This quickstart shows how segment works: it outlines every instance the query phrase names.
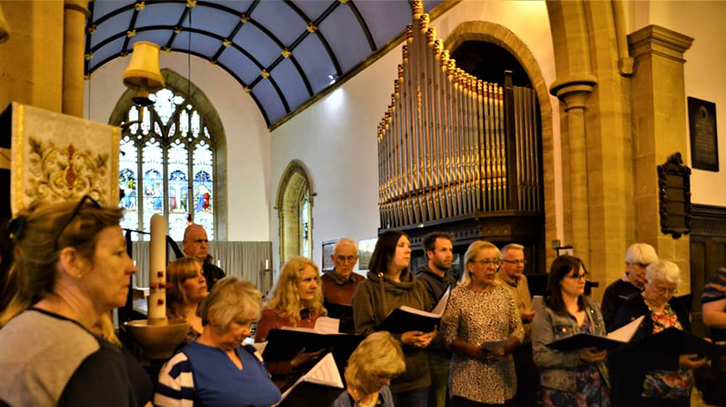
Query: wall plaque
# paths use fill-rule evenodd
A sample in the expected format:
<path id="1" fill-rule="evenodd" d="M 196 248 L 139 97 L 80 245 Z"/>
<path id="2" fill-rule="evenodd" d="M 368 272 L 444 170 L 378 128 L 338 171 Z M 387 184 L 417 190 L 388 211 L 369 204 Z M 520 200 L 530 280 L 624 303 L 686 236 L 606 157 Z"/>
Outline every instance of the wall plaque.
<path id="1" fill-rule="evenodd" d="M 688 96 L 689 122 L 692 164 L 693 168 L 712 171 L 719 171 L 719 164 L 717 134 L 716 117 L 716 104 Z"/>
<path id="2" fill-rule="evenodd" d="M 666 163 L 657 167 L 659 183 L 659 188 L 660 220 L 662 233 L 672 235 L 674 239 L 678 239 L 681 235 L 688 234 L 691 229 L 691 213 L 692 209 L 690 187 L 690 179 L 691 169 L 683 165 L 682 158 L 680 153 L 675 153 L 669 157 Z"/>

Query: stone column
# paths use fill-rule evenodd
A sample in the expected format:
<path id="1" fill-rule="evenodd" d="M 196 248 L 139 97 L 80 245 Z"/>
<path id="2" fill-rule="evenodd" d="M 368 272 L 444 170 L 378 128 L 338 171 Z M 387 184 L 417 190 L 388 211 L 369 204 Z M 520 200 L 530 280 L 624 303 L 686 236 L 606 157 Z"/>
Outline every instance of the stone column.
<path id="1" fill-rule="evenodd" d="M 64 37 L 63 60 L 63 113 L 79 117 L 83 117 L 83 100 L 84 84 L 83 79 L 84 73 L 85 21 L 90 14 L 87 8 L 88 0 L 64 0 Z"/>
<path id="2" fill-rule="evenodd" d="M 572 75 L 556 81 L 551 85 L 550 92 L 559 98 L 565 105 L 564 109 L 566 116 L 567 130 L 562 132 L 563 184 L 564 218 L 566 243 L 572 244 L 575 255 L 581 258 L 586 265 L 590 264 L 590 226 L 589 203 L 588 170 L 588 155 L 585 114 L 587 99 L 597 81 L 595 76 L 587 73 L 583 73 L 576 75 Z"/>
<path id="3" fill-rule="evenodd" d="M 628 35 L 630 53 L 635 59 L 631 100 L 633 124 L 633 146 L 635 182 L 636 222 L 635 229 L 636 241 L 652 244 L 661 258 L 676 262 L 682 271 L 681 291 L 690 292 L 690 250 L 688 235 L 677 240 L 662 234 L 660 224 L 657 166 L 666 162 L 666 158 L 677 151 L 686 157 L 687 141 L 686 100 L 684 80 L 684 52 L 691 47 L 693 39 L 684 35 L 656 25 L 650 25 Z"/>

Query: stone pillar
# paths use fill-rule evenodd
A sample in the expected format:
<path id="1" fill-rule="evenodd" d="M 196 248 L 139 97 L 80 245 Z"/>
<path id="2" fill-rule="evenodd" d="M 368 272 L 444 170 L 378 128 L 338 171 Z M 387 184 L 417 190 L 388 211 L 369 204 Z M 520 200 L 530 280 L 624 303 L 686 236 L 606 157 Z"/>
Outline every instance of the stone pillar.
<path id="1" fill-rule="evenodd" d="M 87 8 L 88 0 L 64 0 L 64 26 L 63 35 L 64 39 L 63 58 L 63 113 L 83 118 L 83 99 L 84 85 L 83 78 L 84 74 L 85 22 L 90 13 Z"/>
<path id="2" fill-rule="evenodd" d="M 660 225 L 657 165 L 665 163 L 667 157 L 676 152 L 686 156 L 687 144 L 686 98 L 684 80 L 684 52 L 691 47 L 693 39 L 684 35 L 656 25 L 650 25 L 628 35 L 630 53 L 635 59 L 631 100 L 633 124 L 633 146 L 635 182 L 636 222 L 635 229 L 636 241 L 652 244 L 661 258 L 676 262 L 681 270 L 682 283 L 680 289 L 690 293 L 690 251 L 688 235 L 676 240 L 669 236 L 662 234 Z"/>
<path id="3" fill-rule="evenodd" d="M 4 109 L 12 101 L 28 104 L 48 110 L 61 112 L 62 91 L 63 19 L 63 1 L 18 1 L 2 0 L 2 8 L 8 23 L 12 30 L 12 35 L 7 42 L 0 44 L 0 109 Z"/>
<path id="4" fill-rule="evenodd" d="M 590 265 L 590 225 L 589 202 L 588 169 L 588 153 L 585 116 L 587 99 L 597 81 L 595 76 L 587 73 L 582 73 L 555 81 L 550 88 L 550 92 L 564 102 L 567 128 L 562 135 L 564 223 L 565 223 L 565 243 L 572 244 L 576 256 L 581 258 L 586 265 Z"/>

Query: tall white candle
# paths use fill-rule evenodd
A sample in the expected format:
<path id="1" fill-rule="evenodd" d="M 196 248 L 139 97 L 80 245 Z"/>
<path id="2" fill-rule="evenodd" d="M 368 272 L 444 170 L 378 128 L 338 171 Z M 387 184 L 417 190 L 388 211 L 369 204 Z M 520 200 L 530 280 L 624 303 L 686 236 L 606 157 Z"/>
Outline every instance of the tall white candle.
<path id="1" fill-rule="evenodd" d="M 265 262 L 265 270 L 269 270 L 269 259 L 266 259 Z"/>
<path id="2" fill-rule="evenodd" d="M 160 215 L 156 214 L 151 217 L 151 236 L 149 266 L 149 280 L 150 294 L 148 298 L 148 320 L 149 324 L 157 324 L 166 321 L 166 236 L 167 232 L 166 223 L 166 219 Z"/>

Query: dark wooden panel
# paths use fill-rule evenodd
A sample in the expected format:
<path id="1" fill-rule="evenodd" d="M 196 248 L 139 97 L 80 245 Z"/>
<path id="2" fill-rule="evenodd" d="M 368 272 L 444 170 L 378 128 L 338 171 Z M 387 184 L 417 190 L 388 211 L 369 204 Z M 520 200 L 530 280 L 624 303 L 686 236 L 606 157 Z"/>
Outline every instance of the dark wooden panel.
<path id="1" fill-rule="evenodd" d="M 692 237 L 690 243 L 690 257 L 691 279 L 691 284 L 694 301 L 694 303 L 698 301 L 702 292 L 703 287 L 706 274 L 706 246 L 708 238 L 698 237 L 700 238 Z M 703 336 L 705 332 L 705 326 L 703 325 L 701 309 L 699 305 L 692 304 L 692 322 L 693 332 L 698 335 Z"/>

